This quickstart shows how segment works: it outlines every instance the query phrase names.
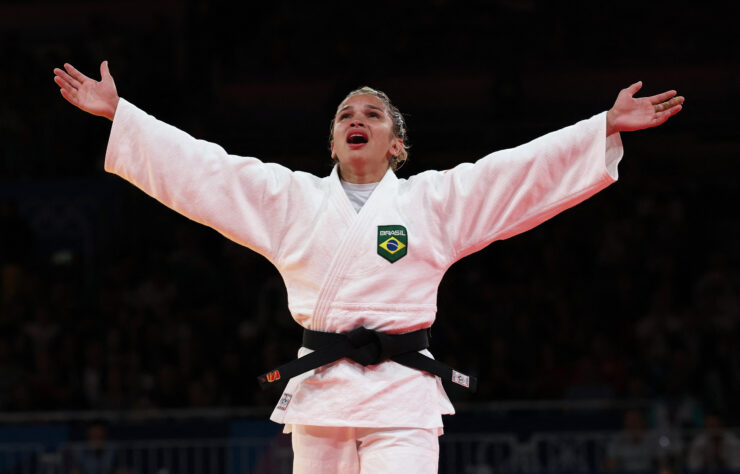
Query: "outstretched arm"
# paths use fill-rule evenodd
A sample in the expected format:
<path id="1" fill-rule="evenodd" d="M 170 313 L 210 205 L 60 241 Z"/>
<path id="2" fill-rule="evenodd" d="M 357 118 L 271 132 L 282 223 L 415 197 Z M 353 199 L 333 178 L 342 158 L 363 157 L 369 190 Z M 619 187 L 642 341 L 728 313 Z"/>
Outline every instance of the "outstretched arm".
<path id="1" fill-rule="evenodd" d="M 66 100 L 82 110 L 95 115 L 105 117 L 112 121 L 116 111 L 119 99 L 114 81 L 108 69 L 108 61 L 103 61 L 100 67 L 101 81 L 97 81 L 84 75 L 70 64 L 64 63 L 64 70 L 58 68 L 54 69 L 55 76 L 54 81 L 60 88 L 60 92 Z"/>
<path id="2" fill-rule="evenodd" d="M 642 87 L 643 82 L 639 81 L 620 91 L 614 105 L 607 113 L 607 125 L 606 132 L 607 136 L 619 132 L 632 131 L 654 127 L 662 124 L 682 109 L 684 97 L 675 95 L 678 93 L 674 90 L 667 91 L 650 97 L 637 98 L 633 97 Z"/>

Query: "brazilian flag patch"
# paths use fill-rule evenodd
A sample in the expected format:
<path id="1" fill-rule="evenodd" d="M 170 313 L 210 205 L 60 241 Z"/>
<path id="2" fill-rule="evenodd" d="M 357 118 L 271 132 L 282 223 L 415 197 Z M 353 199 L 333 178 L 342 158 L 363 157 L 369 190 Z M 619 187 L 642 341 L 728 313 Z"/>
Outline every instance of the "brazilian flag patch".
<path id="1" fill-rule="evenodd" d="M 406 255 L 408 247 L 408 240 L 406 228 L 400 225 L 388 225 L 386 226 L 378 226 L 378 246 L 377 251 L 380 256 L 393 263 Z"/>

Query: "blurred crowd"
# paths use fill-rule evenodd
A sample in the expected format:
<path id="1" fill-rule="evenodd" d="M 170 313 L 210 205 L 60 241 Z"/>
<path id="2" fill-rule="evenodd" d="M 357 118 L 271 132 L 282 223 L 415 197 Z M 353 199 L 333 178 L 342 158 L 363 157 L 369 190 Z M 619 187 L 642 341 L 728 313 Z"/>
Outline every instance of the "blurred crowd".
<path id="1" fill-rule="evenodd" d="M 740 471 L 740 440 L 735 433 L 727 429 L 721 417 L 715 413 L 707 413 L 703 428 L 688 436 L 683 436 L 677 430 L 649 428 L 644 414 L 638 410 L 632 409 L 625 413 L 623 430 L 610 441 L 607 447 L 604 470 L 611 472 L 656 472 L 665 474 L 679 472 L 723 472 L 727 473 Z"/>
<path id="2" fill-rule="evenodd" d="M 603 432 L 583 433 L 581 437 L 570 438 L 566 433 L 559 439 L 542 439 L 538 441 L 514 443 L 510 452 L 493 462 L 480 454 L 486 451 L 485 442 L 478 446 L 478 455 L 468 456 L 453 471 L 447 463 L 440 464 L 450 472 L 463 472 L 467 474 L 492 474 L 496 472 L 588 472 L 676 474 L 681 473 L 740 473 L 740 438 L 725 426 L 718 414 L 708 413 L 702 429 L 680 431 L 671 429 L 648 427 L 645 412 L 635 409 L 625 411 L 623 429 L 610 432 L 606 437 Z M 59 466 L 61 471 L 73 474 L 93 474 L 100 473 L 133 474 L 141 471 L 142 460 L 158 450 L 155 440 L 147 449 L 134 448 L 129 444 L 109 440 L 107 425 L 101 421 L 87 425 L 85 441 L 72 443 L 60 448 Z M 196 450 L 197 442 L 192 445 L 183 444 L 178 454 L 171 456 L 157 472 L 176 472 L 176 466 Z M 215 467 L 226 461 L 213 443 L 201 452 L 210 457 L 212 472 L 217 472 Z M 271 459 L 268 453 L 251 472 L 288 472 L 274 469 L 279 460 Z M 454 441 L 447 445 L 447 437 L 442 437 L 442 446 L 449 456 L 455 450 Z M 538 456 L 533 445 L 546 448 Z M 135 451 L 139 457 L 131 456 Z"/>

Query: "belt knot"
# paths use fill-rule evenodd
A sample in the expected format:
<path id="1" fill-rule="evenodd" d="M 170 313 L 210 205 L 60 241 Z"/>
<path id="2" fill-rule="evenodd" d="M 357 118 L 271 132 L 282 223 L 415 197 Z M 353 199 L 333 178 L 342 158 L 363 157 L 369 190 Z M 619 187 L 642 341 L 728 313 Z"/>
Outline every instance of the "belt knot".
<path id="1" fill-rule="evenodd" d="M 364 327 L 358 327 L 344 334 L 354 348 L 348 355 L 350 359 L 364 366 L 373 365 L 377 364 L 389 358 L 391 348 L 391 338 L 382 333 L 368 329 Z"/>

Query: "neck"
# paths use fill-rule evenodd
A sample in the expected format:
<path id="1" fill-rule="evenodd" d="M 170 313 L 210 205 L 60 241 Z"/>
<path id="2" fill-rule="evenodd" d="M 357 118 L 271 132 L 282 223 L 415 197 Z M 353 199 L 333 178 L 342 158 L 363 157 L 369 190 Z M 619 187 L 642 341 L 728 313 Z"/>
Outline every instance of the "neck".
<path id="1" fill-rule="evenodd" d="M 388 168 L 372 170 L 358 170 L 348 166 L 343 167 L 339 165 L 338 171 L 341 179 L 347 182 L 357 184 L 362 184 L 375 183 L 381 181 L 387 171 Z"/>

